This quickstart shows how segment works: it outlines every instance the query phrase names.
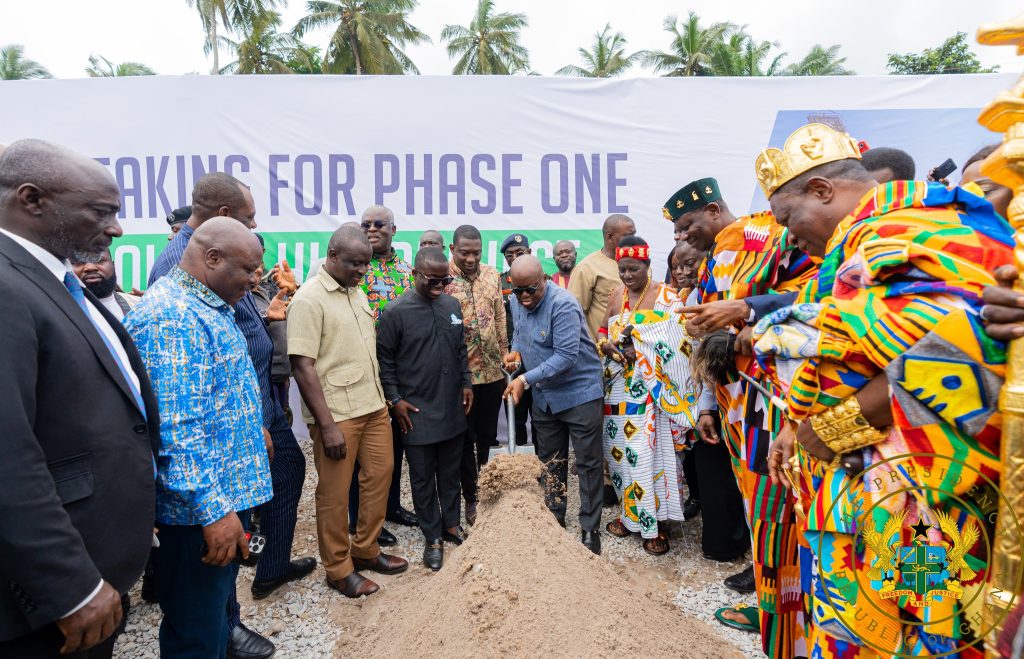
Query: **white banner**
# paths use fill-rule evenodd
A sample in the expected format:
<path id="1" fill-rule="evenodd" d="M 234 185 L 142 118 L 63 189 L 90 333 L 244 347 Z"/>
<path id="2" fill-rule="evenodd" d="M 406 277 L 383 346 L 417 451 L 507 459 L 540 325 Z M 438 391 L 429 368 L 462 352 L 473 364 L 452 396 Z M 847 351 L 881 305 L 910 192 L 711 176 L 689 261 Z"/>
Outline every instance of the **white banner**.
<path id="1" fill-rule="evenodd" d="M 341 223 L 355 219 L 372 203 L 393 209 L 399 230 L 396 244 L 409 258 L 420 231 L 474 224 L 485 234 L 485 260 L 503 269 L 496 247 L 510 231 L 527 232 L 541 258 L 551 259 L 550 245 L 562 237 L 581 243 L 581 255 L 597 247 L 601 222 L 610 213 L 629 214 L 662 260 L 671 244 L 671 229 L 660 213 L 662 204 L 678 187 L 695 178 L 715 176 L 734 212 L 765 208 L 753 174 L 753 161 L 760 148 L 780 145 L 790 131 L 816 116 L 838 116 L 853 136 L 874 146 L 902 147 L 916 159 L 919 178 L 950 156 L 960 165 L 976 149 L 998 138 L 976 124 L 978 109 L 1016 80 L 1014 74 L 921 77 L 873 76 L 814 78 L 666 78 L 600 80 L 536 77 L 185 76 L 0 82 L 0 144 L 33 136 L 65 144 L 106 164 L 123 189 L 122 223 L 126 234 L 114 251 L 125 287 L 143 285 L 152 260 L 166 242 L 166 214 L 188 203 L 193 182 L 206 171 L 227 171 L 251 186 L 256 200 L 258 230 L 267 238 L 269 262 L 286 256 L 301 271 L 324 254 L 327 235 Z"/>

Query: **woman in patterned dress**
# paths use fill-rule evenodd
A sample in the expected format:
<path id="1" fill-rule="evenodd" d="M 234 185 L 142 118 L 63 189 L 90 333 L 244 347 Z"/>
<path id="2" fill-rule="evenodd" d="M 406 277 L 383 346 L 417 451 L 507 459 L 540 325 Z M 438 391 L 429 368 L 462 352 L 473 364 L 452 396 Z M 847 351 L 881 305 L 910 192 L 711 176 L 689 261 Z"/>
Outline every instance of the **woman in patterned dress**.
<path id="1" fill-rule="evenodd" d="M 696 405 L 696 393 L 689 375 L 690 342 L 675 311 L 682 303 L 672 286 L 651 283 L 649 247 L 640 237 L 628 236 L 620 242 L 616 255 L 622 285 L 611 292 L 604 325 L 600 331 L 598 348 L 605 361 L 605 405 L 604 450 L 613 484 L 621 502 L 619 518 L 608 524 L 607 530 L 618 538 L 638 533 L 642 536 L 644 549 L 655 556 L 666 553 L 670 548 L 664 522 L 684 519 L 677 483 L 677 465 L 673 444 L 694 425 L 692 408 Z"/>

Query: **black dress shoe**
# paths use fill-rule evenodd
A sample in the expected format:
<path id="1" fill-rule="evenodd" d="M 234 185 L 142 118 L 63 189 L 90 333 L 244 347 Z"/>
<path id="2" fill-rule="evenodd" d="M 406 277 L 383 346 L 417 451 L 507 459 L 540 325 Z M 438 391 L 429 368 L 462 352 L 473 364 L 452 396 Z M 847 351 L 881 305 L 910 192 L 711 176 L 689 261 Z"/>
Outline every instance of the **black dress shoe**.
<path id="1" fill-rule="evenodd" d="M 561 516 L 555 515 L 556 521 L 563 529 L 566 528 L 566 521 L 564 516 Z"/>
<path id="2" fill-rule="evenodd" d="M 262 599 L 268 596 L 278 588 L 283 585 L 289 582 L 298 580 L 308 575 L 316 568 L 317 562 L 315 558 L 311 557 L 306 557 L 289 562 L 289 566 L 282 575 L 275 579 L 262 581 L 253 580 L 251 591 L 253 599 Z"/>
<path id="3" fill-rule="evenodd" d="M 443 564 L 443 543 L 441 538 L 427 542 L 424 550 L 423 559 L 425 565 L 433 571 L 439 571 Z"/>
<path id="4" fill-rule="evenodd" d="M 473 501 L 471 502 L 466 502 L 465 514 L 466 520 L 468 525 L 472 526 L 475 524 L 477 517 L 478 502 Z"/>
<path id="5" fill-rule="evenodd" d="M 462 526 L 457 526 L 454 533 L 453 533 L 447 529 L 444 530 L 442 537 L 444 541 L 450 542 L 458 546 L 462 544 L 468 538 L 468 534 Z"/>
<path id="6" fill-rule="evenodd" d="M 701 511 L 700 503 L 698 499 L 691 497 L 684 502 L 683 508 L 684 520 L 689 520 L 697 516 Z"/>
<path id="7" fill-rule="evenodd" d="M 605 484 L 603 490 L 603 495 L 604 499 L 603 504 L 604 507 L 615 507 L 619 502 L 614 486 L 610 484 Z"/>
<path id="8" fill-rule="evenodd" d="M 390 522 L 405 526 L 414 527 L 418 526 L 418 519 L 416 515 L 406 509 L 399 507 L 399 508 L 388 513 L 385 519 Z"/>
<path id="9" fill-rule="evenodd" d="M 259 634 L 239 623 L 229 634 L 227 653 L 228 659 L 267 659 L 274 655 L 276 649 L 273 643 Z"/>
<path id="10" fill-rule="evenodd" d="M 600 535 L 598 531 L 582 531 L 582 544 L 595 554 L 600 556 L 601 550 L 601 546 Z"/>
<path id="11" fill-rule="evenodd" d="M 753 567 L 751 566 L 742 571 L 725 579 L 724 584 L 729 588 L 741 594 L 746 594 L 755 592 L 755 577 Z"/>
<path id="12" fill-rule="evenodd" d="M 398 541 L 396 537 L 383 526 L 378 537 L 378 546 L 387 547 L 398 545 Z M 356 527 L 353 525 L 349 525 L 349 531 L 350 535 L 354 535 L 356 531 Z"/>

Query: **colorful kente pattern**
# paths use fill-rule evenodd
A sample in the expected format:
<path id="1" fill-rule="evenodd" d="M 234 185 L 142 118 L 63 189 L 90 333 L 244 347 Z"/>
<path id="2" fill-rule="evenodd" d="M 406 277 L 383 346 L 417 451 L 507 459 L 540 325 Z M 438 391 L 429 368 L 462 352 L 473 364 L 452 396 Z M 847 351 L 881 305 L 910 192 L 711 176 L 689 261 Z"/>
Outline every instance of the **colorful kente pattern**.
<path id="1" fill-rule="evenodd" d="M 374 254 L 361 284 L 363 291 L 366 295 L 371 309 L 373 313 L 375 325 L 379 322 L 380 316 L 387 305 L 399 297 L 412 286 L 412 271 L 410 265 L 398 256 L 393 248 L 389 255 L 382 257 Z"/>
<path id="2" fill-rule="evenodd" d="M 805 599 L 801 584 L 797 547 L 800 541 L 791 499 L 783 488 L 772 484 L 767 474 L 767 456 L 770 443 L 782 425 L 781 413 L 743 380 L 715 388 L 723 430 L 750 527 L 763 650 L 767 656 L 785 659 L 806 655 L 804 637 Z M 770 212 L 764 212 L 742 218 L 719 233 L 712 251 L 700 268 L 696 292 L 699 303 L 800 290 L 816 272 L 815 264 L 788 239 L 788 231 L 776 222 Z M 737 356 L 737 369 L 758 378 L 757 366 L 751 357 Z"/>
<path id="3" fill-rule="evenodd" d="M 867 582 L 873 554 L 859 540 L 865 526 L 900 512 L 913 522 L 937 523 L 936 511 L 951 515 L 961 529 L 969 517 L 976 516 L 976 486 L 985 485 L 978 472 L 998 483 L 1000 419 L 996 406 L 1005 360 L 1004 347 L 983 333 L 978 316 L 983 288 L 993 282 L 990 272 L 1012 260 L 1012 230 L 983 198 L 962 189 L 921 182 L 897 181 L 874 188 L 838 226 L 829 243 L 817 278 L 804 289 L 795 305 L 778 311 L 757 324 L 755 353 L 762 366 L 786 390 L 791 418 L 798 420 L 829 408 L 884 372 L 891 388 L 894 424 L 887 439 L 862 452 L 867 465 L 876 465 L 870 476 L 854 481 L 841 470 L 831 470 L 802 453 L 802 485 L 809 548 L 814 618 L 813 657 L 862 657 L 897 652 L 906 656 L 932 656 L 956 649 L 964 629 L 979 631 L 953 600 L 940 601 L 922 610 L 890 598 L 873 606 L 905 621 L 880 625 L 854 614 L 876 590 L 851 584 Z M 980 546 L 969 559 L 977 576 L 963 584 L 968 591 L 984 582 L 985 552 Z M 977 646 L 960 652 L 961 658 L 978 654 Z"/>

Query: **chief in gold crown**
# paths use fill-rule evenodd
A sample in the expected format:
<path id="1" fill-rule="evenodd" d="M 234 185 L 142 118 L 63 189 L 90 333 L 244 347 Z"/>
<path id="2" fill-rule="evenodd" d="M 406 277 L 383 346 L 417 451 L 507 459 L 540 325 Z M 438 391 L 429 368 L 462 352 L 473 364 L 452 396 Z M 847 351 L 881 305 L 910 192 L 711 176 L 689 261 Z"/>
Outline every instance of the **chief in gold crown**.
<path id="1" fill-rule="evenodd" d="M 991 520 L 979 516 L 979 496 L 999 474 L 1000 413 L 995 409 L 1005 361 L 1004 345 L 986 338 L 979 318 L 982 288 L 993 281 L 991 271 L 1011 260 L 1012 230 L 984 198 L 966 190 L 918 181 L 895 181 L 879 185 L 862 166 L 855 138 L 824 124 L 809 124 L 795 131 L 780 148 L 764 149 L 755 159 L 755 173 L 777 219 L 804 250 L 821 261 L 817 274 L 799 293 L 796 303 L 762 320 L 753 331 L 758 362 L 785 394 L 789 424 L 773 445 L 767 462 L 773 479 L 783 484 L 794 451 L 799 461 L 797 484 L 806 514 L 804 534 L 815 560 L 802 568 L 811 586 L 809 656 L 833 657 L 916 656 L 977 652 L 980 618 L 954 596 L 897 598 L 882 596 L 922 572 L 918 587 L 939 591 L 939 576 L 924 577 L 923 570 L 936 570 L 952 579 L 951 589 L 968 603 L 984 582 L 987 558 L 982 542 L 970 547 L 956 538 L 969 538 L 974 524 L 991 532 Z M 936 560 L 915 566 L 917 558 Z"/>

